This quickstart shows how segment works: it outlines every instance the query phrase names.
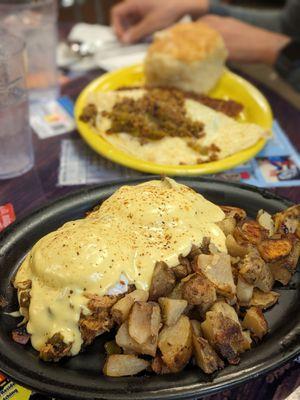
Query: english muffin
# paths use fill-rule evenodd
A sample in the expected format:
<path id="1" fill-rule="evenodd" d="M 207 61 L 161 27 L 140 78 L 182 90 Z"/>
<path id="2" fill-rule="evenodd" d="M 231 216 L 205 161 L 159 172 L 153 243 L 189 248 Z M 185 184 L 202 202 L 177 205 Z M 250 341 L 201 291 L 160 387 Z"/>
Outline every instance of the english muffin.
<path id="1" fill-rule="evenodd" d="M 219 33 L 203 23 L 197 22 L 193 23 L 182 23 L 175 25 L 169 29 L 157 33 L 153 42 L 150 46 L 148 50 L 144 65 L 146 80 L 146 85 L 151 86 L 172 87 L 188 91 L 193 91 L 199 93 L 207 93 L 214 87 L 222 74 L 227 56 L 227 52 L 222 38 Z"/>

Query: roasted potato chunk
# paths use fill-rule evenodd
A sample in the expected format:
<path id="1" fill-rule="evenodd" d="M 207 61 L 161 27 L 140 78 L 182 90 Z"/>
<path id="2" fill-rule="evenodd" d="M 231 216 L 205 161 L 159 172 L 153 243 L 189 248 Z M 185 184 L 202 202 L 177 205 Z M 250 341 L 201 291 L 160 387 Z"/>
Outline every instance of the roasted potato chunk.
<path id="1" fill-rule="evenodd" d="M 258 307 L 264 309 L 270 308 L 271 307 L 277 302 L 279 298 L 279 294 L 277 292 L 271 291 L 267 293 L 264 292 L 256 288 L 254 288 L 253 295 L 251 299 L 250 304 L 251 306 Z"/>
<path id="2" fill-rule="evenodd" d="M 238 277 L 237 286 L 237 297 L 240 305 L 244 306 L 248 305 L 251 300 L 253 293 L 254 286 L 250 284 L 244 279 L 239 275 Z"/>
<path id="3" fill-rule="evenodd" d="M 161 356 L 157 355 L 153 360 L 151 364 L 151 367 L 152 369 L 156 374 L 161 375 L 171 373 L 171 371 L 162 360 Z"/>
<path id="4" fill-rule="evenodd" d="M 149 296 L 150 300 L 156 300 L 160 297 L 166 297 L 174 289 L 176 282 L 175 275 L 172 269 L 168 267 L 166 263 L 162 262 L 157 262 L 154 269 L 150 289 Z"/>
<path id="5" fill-rule="evenodd" d="M 273 219 L 271 215 L 267 212 L 263 210 L 259 210 L 258 214 L 257 215 L 257 221 L 262 227 L 268 231 L 268 236 L 272 236 L 275 232 L 275 227 Z"/>
<path id="6" fill-rule="evenodd" d="M 188 304 L 186 300 L 175 299 L 165 298 L 159 298 L 158 302 L 161 308 L 162 314 L 162 320 L 165 325 L 170 326 L 174 325 L 177 322 L 179 318 L 186 308 Z"/>
<path id="7" fill-rule="evenodd" d="M 220 313 L 225 317 L 227 317 L 238 323 L 240 323 L 238 316 L 234 308 L 228 304 L 224 301 L 216 301 L 218 302 L 214 303 L 210 310 L 211 311 L 218 313 Z"/>
<path id="8" fill-rule="evenodd" d="M 233 232 L 233 235 L 236 240 L 239 244 L 248 243 L 254 244 L 255 245 L 259 243 L 263 239 L 268 237 L 268 233 L 257 221 L 253 220 L 244 220 L 246 221 L 241 221 L 236 227 Z"/>
<path id="9" fill-rule="evenodd" d="M 220 206 L 224 213 L 225 213 L 226 217 L 234 217 L 237 222 L 246 218 L 247 216 L 246 211 L 242 209 L 237 207 L 227 206 Z"/>
<path id="10" fill-rule="evenodd" d="M 151 302 L 135 302 L 130 312 L 128 322 L 129 334 L 133 340 L 140 344 L 145 343 L 150 340 L 152 342 L 156 342 L 161 320 L 160 309 L 157 303 Z"/>
<path id="11" fill-rule="evenodd" d="M 192 272 L 192 270 L 190 262 L 188 258 L 181 255 L 180 254 L 179 259 L 180 264 L 172 268 L 172 270 L 174 273 L 176 278 L 178 279 L 182 279 L 184 278 Z"/>
<path id="12" fill-rule="evenodd" d="M 220 369 L 224 369 L 224 362 L 220 358 L 212 347 L 208 342 L 208 341 L 201 337 L 197 338 L 193 336 L 193 346 L 196 363 L 206 374 L 210 374 Z"/>
<path id="13" fill-rule="evenodd" d="M 225 219 L 219 222 L 217 222 L 217 224 L 221 229 L 225 235 L 226 236 L 228 236 L 230 234 L 232 234 L 236 226 L 236 221 L 234 217 L 226 217 Z"/>
<path id="14" fill-rule="evenodd" d="M 240 323 L 237 322 L 232 319 L 225 316 L 221 312 L 209 311 L 206 314 L 206 319 L 201 325 L 203 335 L 218 353 L 223 357 L 227 359 L 230 364 L 237 364 L 239 361 L 239 354 L 247 350 L 252 346 L 248 336 L 242 331 Z"/>
<path id="15" fill-rule="evenodd" d="M 186 300 L 189 305 L 196 305 L 201 306 L 202 311 L 205 312 L 216 300 L 216 291 L 214 285 L 207 279 L 203 275 L 199 274 L 194 274 L 189 277 L 189 279 L 184 282 L 182 288 L 182 298 Z"/>
<path id="16" fill-rule="evenodd" d="M 158 346 L 161 352 L 163 361 L 167 367 L 171 372 L 178 372 L 183 369 L 190 359 L 192 352 L 192 340 L 191 325 L 189 320 L 187 316 L 182 315 L 179 319 L 176 324 L 170 327 L 164 327 L 159 335 Z"/>
<path id="17" fill-rule="evenodd" d="M 197 273 L 201 273 L 214 285 L 218 292 L 225 296 L 231 297 L 235 295 L 236 291 L 236 286 L 235 286 L 232 273 L 230 255 L 223 253 L 219 253 L 221 254 L 207 255 L 203 254 L 199 255 L 193 264 L 193 268 Z"/>
<path id="18" fill-rule="evenodd" d="M 130 337 L 128 327 L 128 321 L 125 321 L 120 327 L 117 333 L 115 338 L 117 345 L 123 349 L 125 353 L 130 353 L 134 352 L 135 353 L 149 355 L 154 357 L 156 353 L 157 345 L 157 339 L 154 340 L 148 339 L 148 341 L 142 344 L 140 344 Z"/>
<path id="19" fill-rule="evenodd" d="M 262 258 L 267 262 L 273 262 L 285 257 L 291 252 L 292 248 L 292 243 L 289 239 L 285 238 L 281 238 L 283 239 L 266 239 L 259 243 L 257 247 Z"/>
<path id="20" fill-rule="evenodd" d="M 275 232 L 278 232 L 286 234 L 289 233 L 296 233 L 299 226 L 300 218 L 300 205 L 295 205 L 285 210 L 275 214 L 273 218 L 274 219 L 275 227 Z"/>
<path id="21" fill-rule="evenodd" d="M 238 243 L 234 237 L 230 234 L 226 237 L 226 246 L 229 254 L 233 257 L 244 257 L 248 252 L 248 248 L 247 244 L 242 245 Z"/>
<path id="22" fill-rule="evenodd" d="M 260 308 L 256 307 L 252 307 L 247 310 L 247 311 L 243 320 L 242 324 L 243 328 L 247 329 L 252 333 L 254 337 L 260 339 L 267 333 L 268 329 L 268 324 Z"/>
<path id="23" fill-rule="evenodd" d="M 262 258 L 258 255 L 256 251 L 252 251 L 246 255 L 244 259 L 240 262 L 239 267 L 239 273 L 249 284 L 254 286 L 265 292 L 269 292 L 272 288 L 274 281 L 273 276 L 269 267 Z"/>
<path id="24" fill-rule="evenodd" d="M 135 355 L 116 354 L 108 356 L 103 368 L 103 373 L 108 376 L 115 377 L 128 376 L 135 375 L 144 370 L 149 366 L 149 362 L 143 359 L 139 358 Z"/>

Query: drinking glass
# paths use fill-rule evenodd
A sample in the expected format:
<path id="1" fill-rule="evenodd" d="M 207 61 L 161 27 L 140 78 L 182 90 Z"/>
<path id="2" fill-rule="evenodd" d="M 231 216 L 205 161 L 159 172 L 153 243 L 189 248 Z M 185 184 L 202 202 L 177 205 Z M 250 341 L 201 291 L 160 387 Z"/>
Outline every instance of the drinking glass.
<path id="1" fill-rule="evenodd" d="M 59 90 L 56 58 L 57 36 L 57 4 L 56 0 L 0 0 L 0 25 L 14 35 L 19 36 L 25 40 L 27 53 L 28 74 L 27 77 L 27 86 L 29 90 L 29 97 L 30 101 L 46 101 L 55 99 L 58 95 Z"/>
<path id="2" fill-rule="evenodd" d="M 0 179 L 11 178 L 22 174 L 28 171 L 33 165 L 34 161 L 32 143 L 31 131 L 29 123 L 29 109 L 28 98 L 25 79 L 25 73 L 24 52 L 25 46 L 23 41 L 19 38 L 0 30 Z"/>

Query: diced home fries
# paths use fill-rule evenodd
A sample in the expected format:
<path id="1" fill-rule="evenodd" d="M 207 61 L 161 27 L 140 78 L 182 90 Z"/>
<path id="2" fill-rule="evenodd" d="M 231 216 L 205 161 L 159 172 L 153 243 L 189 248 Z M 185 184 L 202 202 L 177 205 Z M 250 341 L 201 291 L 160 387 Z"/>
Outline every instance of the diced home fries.
<path id="1" fill-rule="evenodd" d="M 129 284 L 127 292 L 112 296 L 88 295 L 87 307 L 89 312 L 80 314 L 79 327 L 83 343 L 82 347 L 89 344 L 100 334 L 110 331 L 114 335 L 105 345 L 107 356 L 103 370 L 104 374 L 113 377 L 134 375 L 146 370 L 159 374 L 178 373 L 191 361 L 205 373 L 210 374 L 227 364 L 238 364 L 242 353 L 248 350 L 268 333 L 268 324 L 263 311 L 280 301 L 278 293 L 272 289 L 276 281 L 283 285 L 288 284 L 296 269 L 300 253 L 300 206 L 294 206 L 273 216 L 263 210 L 259 211 L 256 219 L 250 219 L 242 208 L 222 206 L 225 218 L 217 224 L 226 244 L 227 252 L 219 251 L 209 237 L 204 237 L 201 246 L 193 245 L 189 253 L 178 257 L 178 265 L 169 266 L 165 261 L 157 260 L 155 265 L 149 290 L 137 289 L 133 284 Z M 66 356 L 70 356 L 70 344 L 64 342 L 64 337 L 59 333 L 55 333 L 40 351 L 40 357 L 46 361 L 56 361 Z M 17 287 L 20 306 L 26 324 L 30 299 L 31 281 L 19 282 Z M 22 342 L 19 331 L 14 337 Z"/>

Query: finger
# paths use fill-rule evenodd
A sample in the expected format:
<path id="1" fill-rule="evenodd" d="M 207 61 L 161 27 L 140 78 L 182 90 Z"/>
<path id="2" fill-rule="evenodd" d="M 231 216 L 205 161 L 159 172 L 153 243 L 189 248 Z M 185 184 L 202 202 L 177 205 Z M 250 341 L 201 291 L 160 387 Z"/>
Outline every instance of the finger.
<path id="1" fill-rule="evenodd" d="M 121 41 L 125 43 L 134 43 L 142 39 L 151 34 L 157 30 L 166 27 L 162 20 L 161 22 L 159 13 L 150 13 L 144 18 L 139 22 L 130 28 L 125 32 L 121 38 Z"/>
<path id="2" fill-rule="evenodd" d="M 117 36 L 120 39 L 124 34 L 126 30 L 126 20 L 128 20 L 128 16 L 134 12 L 134 8 L 132 4 L 129 2 L 125 1 L 118 4 L 112 8 L 110 18 L 111 25 Z"/>

